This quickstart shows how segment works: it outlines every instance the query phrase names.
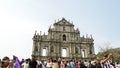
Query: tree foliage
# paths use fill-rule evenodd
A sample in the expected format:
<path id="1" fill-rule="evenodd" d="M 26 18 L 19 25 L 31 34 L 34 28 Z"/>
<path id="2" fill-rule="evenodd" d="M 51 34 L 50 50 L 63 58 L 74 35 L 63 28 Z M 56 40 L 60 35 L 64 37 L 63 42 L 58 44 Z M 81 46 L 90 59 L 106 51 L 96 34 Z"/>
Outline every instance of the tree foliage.
<path id="1" fill-rule="evenodd" d="M 107 54 L 112 53 L 114 58 L 114 62 L 116 62 L 120 61 L 120 48 L 112 48 L 108 49 L 104 51 L 99 52 L 97 55 L 98 59 L 101 60 L 103 55 L 103 54 Z"/>

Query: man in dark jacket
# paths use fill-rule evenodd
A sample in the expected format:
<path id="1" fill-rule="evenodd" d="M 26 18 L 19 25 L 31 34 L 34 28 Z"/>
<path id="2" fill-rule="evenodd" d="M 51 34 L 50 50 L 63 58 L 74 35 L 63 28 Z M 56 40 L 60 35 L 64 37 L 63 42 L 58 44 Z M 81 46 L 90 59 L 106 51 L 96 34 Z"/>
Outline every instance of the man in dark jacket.
<path id="1" fill-rule="evenodd" d="M 29 68 L 38 68 L 38 64 L 37 63 L 36 58 L 33 54 L 32 57 L 32 59 L 29 63 Z"/>

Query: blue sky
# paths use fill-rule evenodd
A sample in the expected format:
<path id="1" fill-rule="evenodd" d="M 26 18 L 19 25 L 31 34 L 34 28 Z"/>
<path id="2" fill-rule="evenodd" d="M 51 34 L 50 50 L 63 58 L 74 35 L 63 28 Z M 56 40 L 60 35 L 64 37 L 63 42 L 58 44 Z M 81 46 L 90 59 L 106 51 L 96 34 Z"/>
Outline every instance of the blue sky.
<path id="1" fill-rule="evenodd" d="M 36 29 L 38 32 L 42 31 L 42 33 L 47 33 L 49 26 L 54 23 L 54 20 L 57 20 L 63 18 L 61 17 L 65 17 L 68 20 L 73 21 L 73 23 L 75 26 L 75 28 L 79 28 L 81 35 L 82 36 L 88 34 L 88 35 L 92 34 L 95 41 L 94 42 L 95 50 L 96 54 L 99 50 L 99 46 L 104 47 L 105 47 L 105 43 L 109 42 L 111 43 L 110 46 L 114 48 L 119 47 L 120 43 L 120 33 L 119 29 L 120 23 L 120 4 L 120 0 L 33 0 L 18 0 L 20 1 L 14 0 L 0 0 L 0 44 L 1 45 L 0 50 L 0 58 L 1 58 L 6 55 L 10 57 L 12 57 L 12 55 L 16 55 L 20 57 L 21 59 L 22 57 L 26 58 L 30 57 L 32 50 L 32 38 Z"/>

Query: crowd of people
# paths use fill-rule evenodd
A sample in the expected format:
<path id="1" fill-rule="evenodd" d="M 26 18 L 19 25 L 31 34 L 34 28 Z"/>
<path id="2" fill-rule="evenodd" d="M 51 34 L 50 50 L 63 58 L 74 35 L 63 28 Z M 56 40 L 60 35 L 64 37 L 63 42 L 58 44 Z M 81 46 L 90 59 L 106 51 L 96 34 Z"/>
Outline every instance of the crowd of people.
<path id="1" fill-rule="evenodd" d="M 31 60 L 30 58 L 26 59 L 22 59 L 20 62 L 18 58 L 19 57 L 13 56 L 13 59 L 11 60 L 10 61 L 9 57 L 5 56 L 4 58 L 0 60 L 0 68 L 120 68 L 120 62 L 114 63 L 113 60 L 113 55 L 111 54 L 107 55 L 104 55 L 102 59 L 100 60 L 96 59 L 96 58 L 92 60 L 82 60 L 84 59 L 75 60 L 73 57 L 71 60 L 67 60 L 60 58 L 56 59 L 52 59 L 50 56 L 47 60 L 40 60 L 36 59 L 36 56 L 32 55 L 32 56 Z"/>

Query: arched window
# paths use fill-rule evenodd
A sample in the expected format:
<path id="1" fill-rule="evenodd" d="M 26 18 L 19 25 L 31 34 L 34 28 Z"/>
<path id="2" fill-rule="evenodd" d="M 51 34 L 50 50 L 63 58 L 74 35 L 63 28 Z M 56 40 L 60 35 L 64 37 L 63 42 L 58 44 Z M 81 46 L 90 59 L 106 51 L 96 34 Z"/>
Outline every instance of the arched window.
<path id="1" fill-rule="evenodd" d="M 64 48 L 62 50 L 62 57 L 67 57 L 67 50 L 68 49 Z"/>
<path id="2" fill-rule="evenodd" d="M 43 48 L 43 49 L 42 53 L 43 51 L 42 56 L 47 56 L 47 52 L 46 48 Z"/>
<path id="3" fill-rule="evenodd" d="M 66 35 L 63 35 L 63 41 L 66 41 Z"/>
<path id="4" fill-rule="evenodd" d="M 63 31 L 65 31 L 65 26 L 63 26 Z"/>
<path id="5" fill-rule="evenodd" d="M 85 58 L 85 49 L 82 49 L 82 57 Z"/>

